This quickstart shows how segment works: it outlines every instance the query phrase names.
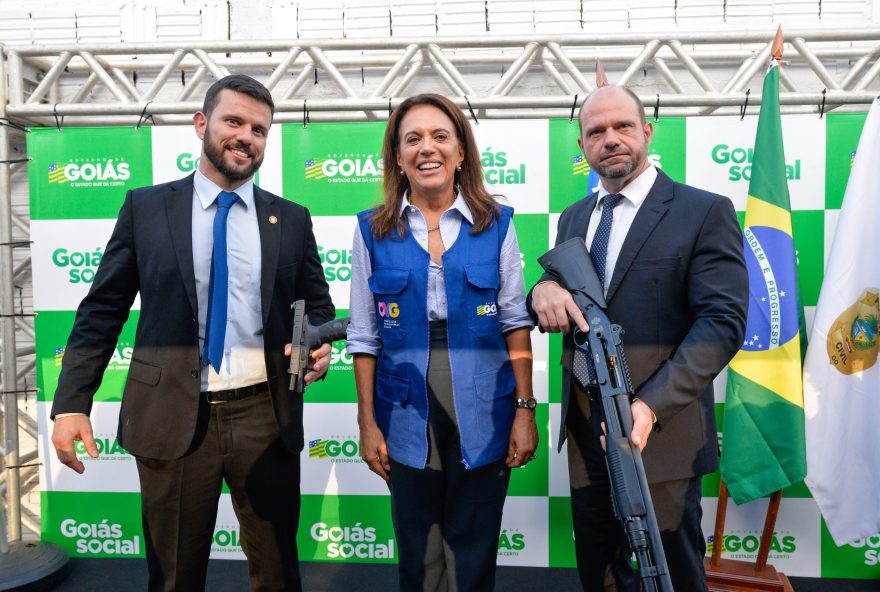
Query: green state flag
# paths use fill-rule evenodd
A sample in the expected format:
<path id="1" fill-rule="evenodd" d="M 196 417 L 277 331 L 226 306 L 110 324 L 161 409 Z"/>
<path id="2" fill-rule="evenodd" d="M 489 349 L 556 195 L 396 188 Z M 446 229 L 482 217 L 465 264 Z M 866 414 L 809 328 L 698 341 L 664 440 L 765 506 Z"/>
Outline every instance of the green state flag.
<path id="1" fill-rule="evenodd" d="M 802 480 L 806 473 L 802 376 L 802 356 L 803 314 L 798 298 L 795 256 L 779 106 L 779 71 L 775 60 L 765 77 L 744 226 L 744 247 L 750 286 L 750 296 L 745 340 L 740 350 L 730 363 L 726 397 L 721 472 L 732 498 L 740 504 L 765 496 Z"/>

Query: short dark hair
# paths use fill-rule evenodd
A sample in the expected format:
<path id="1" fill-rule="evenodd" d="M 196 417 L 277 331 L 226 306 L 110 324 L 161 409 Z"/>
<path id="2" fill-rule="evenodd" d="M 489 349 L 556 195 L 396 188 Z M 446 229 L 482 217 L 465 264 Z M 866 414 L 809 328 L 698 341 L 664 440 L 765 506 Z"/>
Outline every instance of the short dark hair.
<path id="1" fill-rule="evenodd" d="M 234 74 L 225 77 L 215 82 L 208 90 L 205 96 L 202 111 L 208 118 L 218 102 L 218 97 L 221 91 L 226 89 L 247 95 L 267 105 L 270 109 L 273 116 L 275 107 L 270 91 L 262 84 L 258 81 L 251 77 L 243 74 Z"/>
<path id="2" fill-rule="evenodd" d="M 646 112 L 643 104 L 637 94 L 628 87 L 615 85 L 608 85 L 599 88 L 612 87 L 621 90 L 631 98 L 635 104 L 641 118 L 643 124 L 646 120 Z M 591 95 L 587 95 L 582 104 L 579 111 L 578 116 L 579 131 L 582 133 L 582 117 L 584 108 Z"/>

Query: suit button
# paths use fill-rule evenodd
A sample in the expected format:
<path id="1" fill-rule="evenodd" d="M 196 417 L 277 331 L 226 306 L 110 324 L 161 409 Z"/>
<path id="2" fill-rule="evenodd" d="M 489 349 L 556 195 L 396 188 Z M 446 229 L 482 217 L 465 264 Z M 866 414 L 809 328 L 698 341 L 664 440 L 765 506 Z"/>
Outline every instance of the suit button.
<path id="1" fill-rule="evenodd" d="M 197 378 L 201 375 L 200 374 L 197 370 L 193 369 L 192 371 L 191 369 L 191 375 L 193 378 Z"/>
<path id="2" fill-rule="evenodd" d="M 197 325 L 198 323 L 196 318 L 193 318 L 192 321 L 194 325 Z"/>

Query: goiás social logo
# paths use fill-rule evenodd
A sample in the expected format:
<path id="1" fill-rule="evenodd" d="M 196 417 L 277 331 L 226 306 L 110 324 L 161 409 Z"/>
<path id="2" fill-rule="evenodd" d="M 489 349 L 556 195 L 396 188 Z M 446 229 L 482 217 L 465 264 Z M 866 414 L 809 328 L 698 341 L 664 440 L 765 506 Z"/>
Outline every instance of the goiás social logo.
<path id="1" fill-rule="evenodd" d="M 340 435 L 327 438 L 317 438 L 308 442 L 309 459 L 326 460 L 335 463 L 361 463 L 363 462 L 359 454 L 359 447 L 358 438 L 353 435 Z"/>
<path id="2" fill-rule="evenodd" d="M 80 555 L 104 555 L 137 556 L 141 553 L 141 539 L 139 535 L 128 536 L 125 532 L 123 526 L 118 523 L 112 523 L 107 519 L 95 523 L 79 522 L 71 517 L 61 522 L 60 529 L 62 536 L 73 541 L 75 552 Z"/>
<path id="3" fill-rule="evenodd" d="M 311 538 L 318 543 L 317 553 L 329 559 L 392 559 L 396 558 L 395 547 L 395 541 L 392 537 L 384 541 L 378 540 L 376 527 L 370 526 L 364 526 L 360 521 L 351 526 L 331 525 L 325 522 L 315 522 L 309 530 Z"/>
<path id="4" fill-rule="evenodd" d="M 317 248 L 320 260 L 323 266 L 325 279 L 328 283 L 336 281 L 347 282 L 351 279 L 351 269 L 352 249 L 328 249 L 319 244 Z"/>
<path id="5" fill-rule="evenodd" d="M 867 537 L 861 538 L 846 545 L 855 549 L 864 550 L 864 564 L 867 566 L 875 566 L 880 565 L 880 533 Z"/>
<path id="6" fill-rule="evenodd" d="M 493 151 L 491 147 L 488 147 L 481 152 L 481 162 L 483 169 L 485 182 L 494 185 L 512 184 L 517 185 L 526 183 L 526 177 L 527 169 L 525 163 L 514 163 L 510 161 L 507 152 L 502 150 Z"/>
<path id="7" fill-rule="evenodd" d="M 103 257 L 103 247 L 99 246 L 94 251 L 76 251 L 61 247 L 55 249 L 52 253 L 51 259 L 54 266 L 65 271 L 70 284 L 91 284 L 94 280 L 99 265 Z"/>
<path id="8" fill-rule="evenodd" d="M 200 161 L 200 155 L 196 155 L 186 152 L 185 152 L 178 155 L 175 161 L 177 169 L 182 172 L 192 172 L 198 168 Z"/>
<path id="9" fill-rule="evenodd" d="M 711 160 L 717 164 L 727 167 L 728 181 L 750 181 L 754 152 L 754 147 L 736 147 L 721 143 L 714 146 L 711 151 Z M 801 159 L 796 159 L 793 164 L 785 164 L 786 177 L 788 181 L 801 180 Z"/>
<path id="10" fill-rule="evenodd" d="M 324 181 L 332 183 L 380 183 L 385 172 L 382 159 L 379 155 L 367 153 L 332 153 L 322 159 L 318 158 L 308 158 L 304 163 L 304 178 L 308 181 Z"/>
<path id="11" fill-rule="evenodd" d="M 130 163 L 118 158 L 75 158 L 66 163 L 55 161 L 50 163 L 47 168 L 47 176 L 49 184 L 63 184 L 73 187 L 116 187 L 123 186 L 131 177 Z"/>

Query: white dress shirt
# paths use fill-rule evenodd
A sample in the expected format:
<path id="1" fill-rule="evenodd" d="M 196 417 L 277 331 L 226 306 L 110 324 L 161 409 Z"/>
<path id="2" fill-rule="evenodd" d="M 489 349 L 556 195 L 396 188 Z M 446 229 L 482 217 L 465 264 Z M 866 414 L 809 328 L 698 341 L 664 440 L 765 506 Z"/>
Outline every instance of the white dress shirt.
<path id="1" fill-rule="evenodd" d="M 224 353 L 219 375 L 211 366 L 203 366 L 201 376 L 201 391 L 212 391 L 236 388 L 267 381 L 264 347 L 261 302 L 261 245 L 255 205 L 253 180 L 249 179 L 233 190 L 240 198 L 231 208 L 227 223 L 227 257 L 229 272 L 229 285 Z M 200 172 L 196 171 L 194 179 L 194 193 L 192 203 L 192 246 L 198 308 L 199 334 L 199 352 L 203 351 L 209 296 L 209 288 L 213 243 L 213 222 L 216 209 L 216 197 L 223 190 Z"/>
<path id="2" fill-rule="evenodd" d="M 625 198 L 613 209 L 613 218 L 607 251 L 605 282 L 602 290 L 606 295 L 623 244 L 636 215 L 656 180 L 657 172 L 653 165 L 649 167 L 628 184 L 620 193 Z M 590 217 L 586 238 L 586 244 L 589 251 L 601 218 L 602 198 L 609 193 L 600 182 L 596 205 Z"/>

